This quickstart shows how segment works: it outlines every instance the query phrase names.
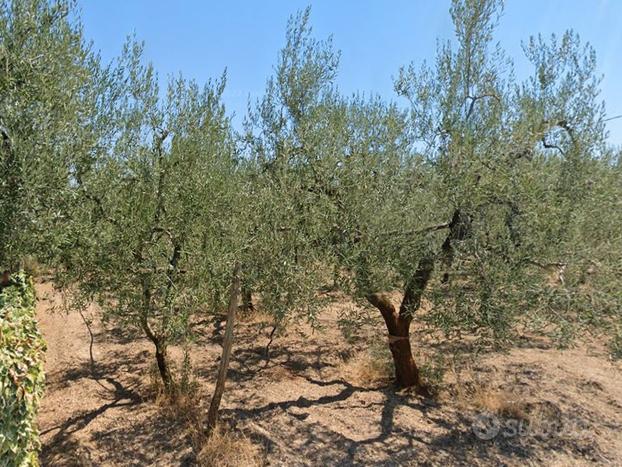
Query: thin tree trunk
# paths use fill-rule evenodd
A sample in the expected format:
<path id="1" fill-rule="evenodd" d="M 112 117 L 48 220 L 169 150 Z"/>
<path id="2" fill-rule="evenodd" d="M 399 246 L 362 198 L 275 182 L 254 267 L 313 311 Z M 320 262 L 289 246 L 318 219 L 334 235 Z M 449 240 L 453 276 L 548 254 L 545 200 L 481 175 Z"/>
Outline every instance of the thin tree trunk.
<path id="1" fill-rule="evenodd" d="M 156 350 L 156 359 L 160 376 L 162 380 L 164 387 L 165 393 L 170 396 L 174 394 L 174 382 L 168 365 L 167 346 L 159 342 L 155 342 Z"/>
<path id="2" fill-rule="evenodd" d="M 252 298 L 252 291 L 250 287 L 246 286 L 242 286 L 241 291 L 242 300 L 242 304 L 241 309 L 246 313 L 252 313 L 255 309 L 254 304 Z"/>
<path id="3" fill-rule="evenodd" d="M 167 350 L 167 346 L 164 340 L 153 332 L 145 315 L 143 316 L 141 321 L 141 325 L 146 335 L 154 345 L 156 350 L 156 360 L 159 372 L 164 388 L 166 394 L 170 396 L 174 393 L 175 386 L 168 362 Z"/>
<path id="4" fill-rule="evenodd" d="M 218 417 L 218 412 L 225 385 L 234 336 L 233 334 L 236 310 L 238 309 L 241 294 L 240 275 L 240 266 L 236 264 L 231 283 L 230 296 L 225 333 L 223 343 L 223 349 L 215 389 L 210 405 L 207 418 L 207 428 L 209 432 L 215 427 Z"/>
<path id="5" fill-rule="evenodd" d="M 269 336 L 269 340 L 265 348 L 265 352 L 266 364 L 268 364 L 270 360 L 270 347 L 274 339 L 275 333 L 278 327 L 278 323 L 279 322 L 275 323 L 271 331 Z"/>
<path id="6" fill-rule="evenodd" d="M 92 376 L 96 379 L 98 379 L 98 372 L 96 367 L 96 363 L 94 359 L 93 351 L 94 341 L 94 335 L 92 330 L 90 321 L 86 318 L 81 309 L 78 309 L 78 313 L 79 313 L 88 331 L 90 337 L 89 348 L 89 354 L 91 370 Z"/>

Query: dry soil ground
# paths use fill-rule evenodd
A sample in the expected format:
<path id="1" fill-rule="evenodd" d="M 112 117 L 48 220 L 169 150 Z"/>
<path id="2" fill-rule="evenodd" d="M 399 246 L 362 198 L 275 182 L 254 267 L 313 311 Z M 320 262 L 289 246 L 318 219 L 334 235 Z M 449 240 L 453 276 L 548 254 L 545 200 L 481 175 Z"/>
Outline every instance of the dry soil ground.
<path id="1" fill-rule="evenodd" d="M 392 387 L 368 356 L 376 330 L 372 324 L 358 328 L 359 341 L 349 344 L 333 326 L 345 303 L 337 304 L 321 315 L 326 331 L 312 333 L 304 327 L 274 340 L 269 363 L 263 356 L 271 327 L 259 318 L 239 324 L 227 389 L 222 404 L 222 419 L 233 431 L 240 432 L 259 447 L 264 464 L 275 465 L 622 465 L 622 367 L 609 359 L 598 341 L 561 351 L 545 345 L 520 347 L 508 353 L 484 355 L 475 363 L 446 374 L 444 388 L 436 400 L 425 400 Z M 94 322 L 93 368 L 89 355 L 89 333 L 79 313 L 51 312 L 60 300 L 50 283 L 38 284 L 38 317 L 48 348 L 46 361 L 47 387 L 39 417 L 43 446 L 42 465 L 197 465 L 197 449 L 185 424 L 155 403 L 149 382 L 153 356 L 150 344 Z M 209 322 L 200 326 L 204 333 L 190 351 L 198 385 L 192 404 L 199 418 L 209 400 L 220 352 L 218 327 Z M 414 335 L 415 349 L 425 345 Z M 175 348 L 172 355 L 179 361 L 182 352 Z M 366 376 L 377 376 L 373 382 L 365 381 Z M 85 310 L 87 320 L 92 310 Z"/>

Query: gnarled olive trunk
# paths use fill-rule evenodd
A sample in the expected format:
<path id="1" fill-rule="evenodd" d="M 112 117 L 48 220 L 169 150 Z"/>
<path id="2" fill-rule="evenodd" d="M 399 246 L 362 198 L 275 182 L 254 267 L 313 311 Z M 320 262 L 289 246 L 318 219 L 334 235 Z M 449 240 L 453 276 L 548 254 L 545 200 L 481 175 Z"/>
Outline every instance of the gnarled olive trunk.
<path id="1" fill-rule="evenodd" d="M 411 319 L 399 315 L 389 298 L 381 294 L 372 294 L 367 297 L 370 303 L 380 310 L 389 334 L 389 346 L 394 362 L 396 383 L 401 387 L 415 387 L 423 392 L 424 386 L 420 378 L 420 373 L 412 355 L 412 351 L 409 336 L 409 331 Z"/>
<path id="2" fill-rule="evenodd" d="M 433 258 L 424 256 L 419 263 L 417 269 L 406 285 L 403 299 L 398 312 L 388 296 L 380 293 L 372 293 L 367 296 L 368 301 L 377 308 L 381 313 L 389 334 L 389 344 L 395 367 L 396 383 L 402 387 L 414 387 L 419 394 L 427 396 L 429 392 L 421 379 L 419 370 L 413 357 L 409 336 L 410 327 L 414 314 L 420 306 L 422 295 L 433 271 L 434 263 Z"/>

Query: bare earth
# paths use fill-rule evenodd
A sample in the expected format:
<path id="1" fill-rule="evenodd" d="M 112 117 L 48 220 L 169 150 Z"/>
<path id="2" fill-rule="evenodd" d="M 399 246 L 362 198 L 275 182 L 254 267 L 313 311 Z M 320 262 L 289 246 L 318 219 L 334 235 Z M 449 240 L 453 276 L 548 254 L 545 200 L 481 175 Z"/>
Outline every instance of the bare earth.
<path id="1" fill-rule="evenodd" d="M 358 329 L 359 340 L 350 345 L 333 326 L 343 304 L 336 304 L 321 315 L 326 331 L 313 333 L 303 326 L 273 341 L 269 363 L 264 352 L 271 326 L 260 318 L 240 323 L 222 408 L 222 421 L 260 445 L 266 465 L 622 465 L 622 366 L 608 359 L 602 343 L 593 342 L 562 351 L 544 345 L 522 347 L 505 354 L 486 354 L 475 365 L 446 374 L 443 392 L 433 401 L 394 388 L 386 381 L 364 384 L 357 375 L 355 362 L 366 354 L 371 341 L 382 337 L 379 326 L 367 325 Z M 47 387 L 38 418 L 43 442 L 42 465 L 157 466 L 196 465 L 197 454 L 187 429 L 154 402 L 149 375 L 153 357 L 151 345 L 143 339 L 131 339 L 94 321 L 93 368 L 89 356 L 89 333 L 79 313 L 50 312 L 60 300 L 50 283 L 38 284 L 38 319 L 48 346 L 46 362 Z M 209 321 L 200 327 L 205 333 L 192 348 L 192 363 L 199 385 L 196 397 L 196 410 L 206 412 L 221 349 L 218 327 Z M 412 342 L 416 350 L 430 344 L 418 342 L 416 332 Z M 172 349 L 172 356 L 180 362 L 181 349 Z M 490 411 L 493 420 L 482 417 Z M 93 310 L 85 310 L 87 320 Z"/>

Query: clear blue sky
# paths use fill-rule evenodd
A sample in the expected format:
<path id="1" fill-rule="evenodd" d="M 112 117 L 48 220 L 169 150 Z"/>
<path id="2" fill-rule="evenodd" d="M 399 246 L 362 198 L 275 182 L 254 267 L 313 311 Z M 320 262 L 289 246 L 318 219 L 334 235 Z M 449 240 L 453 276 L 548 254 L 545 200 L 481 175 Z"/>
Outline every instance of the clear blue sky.
<path id="1" fill-rule="evenodd" d="M 437 38 L 452 38 L 452 27 L 448 12 L 450 0 L 220 0 L 79 0 L 87 36 L 107 60 L 118 54 L 127 35 L 133 32 L 146 43 L 146 58 L 154 64 L 161 77 L 180 72 L 201 82 L 220 75 L 226 66 L 228 70 L 228 85 L 224 98 L 229 111 L 236 114 L 234 121 L 239 124 L 245 112 L 248 99 L 261 96 L 266 79 L 271 73 L 283 41 L 288 16 L 310 4 L 312 8 L 312 23 L 315 35 L 322 38 L 332 33 L 335 46 L 343 52 L 338 83 L 343 92 L 376 93 L 395 100 L 392 79 L 402 65 L 434 57 Z M 520 43 L 532 34 L 561 33 L 572 27 L 596 48 L 601 73 L 605 76 L 601 87 L 609 116 L 622 114 L 622 0 L 507 0 L 497 37 L 516 64 L 517 76 L 524 76 L 531 71 L 522 56 Z M 622 118 L 608 122 L 611 142 L 622 145 Z"/>

